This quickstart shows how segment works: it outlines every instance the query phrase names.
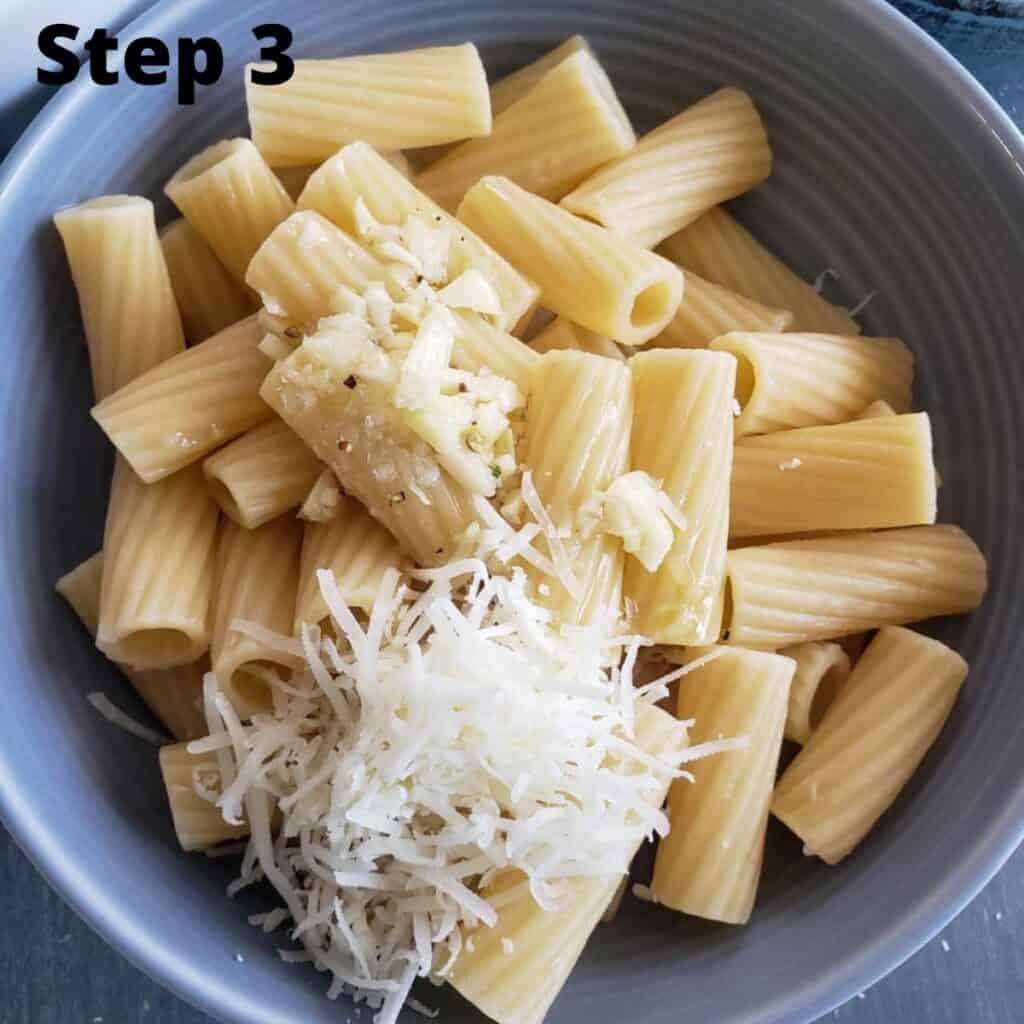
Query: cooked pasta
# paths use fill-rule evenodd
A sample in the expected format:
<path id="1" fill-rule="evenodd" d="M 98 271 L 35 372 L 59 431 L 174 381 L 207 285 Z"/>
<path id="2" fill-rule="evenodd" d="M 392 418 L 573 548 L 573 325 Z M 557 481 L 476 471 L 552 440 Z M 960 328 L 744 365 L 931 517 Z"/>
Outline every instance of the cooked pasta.
<path id="1" fill-rule="evenodd" d="M 618 541 L 604 532 L 583 538 L 577 526 L 582 508 L 597 498 L 628 468 L 633 411 L 630 374 L 624 363 L 580 352 L 557 351 L 546 354 L 535 372 L 522 445 L 539 496 L 556 529 L 569 535 L 565 543 L 579 592 L 571 595 L 562 581 L 548 581 L 549 593 L 539 602 L 551 609 L 558 622 L 584 626 L 598 616 L 620 613 L 624 554 Z"/>
<path id="2" fill-rule="evenodd" d="M 640 245 L 653 247 L 717 204 L 740 195 L 765 180 L 771 171 L 772 155 L 761 119 L 748 94 L 736 88 L 723 88 L 711 94 L 642 137 L 632 150 L 604 165 L 562 199 L 562 205 L 574 213 L 589 218 Z"/>
<path id="3" fill-rule="evenodd" d="M 700 645 L 716 642 L 722 622 L 727 539 L 729 528 L 729 483 L 732 454 L 732 400 L 736 361 L 726 354 L 692 350 L 655 350 L 634 356 L 630 363 L 634 389 L 635 410 L 631 447 L 632 466 L 656 479 L 684 517 L 686 529 L 677 529 L 670 553 L 655 572 L 648 572 L 634 557 L 627 560 L 624 594 L 635 609 L 632 625 L 641 634 L 660 643 Z"/>
<path id="4" fill-rule="evenodd" d="M 417 176 L 418 186 L 447 210 L 454 211 L 470 187 L 485 175 L 502 175 L 538 196 L 557 201 L 595 169 L 632 149 L 636 139 L 627 117 L 604 70 L 589 51 L 580 50 L 549 71 L 528 92 L 495 117 L 491 134 L 459 144 Z"/>
<path id="5" fill-rule="evenodd" d="M 935 522 L 937 498 L 930 423 L 926 412 L 784 431 L 740 440 L 734 447 L 730 503 L 730 536 L 751 537 L 834 530 L 868 529 L 928 524 Z"/>
<path id="6" fill-rule="evenodd" d="M 839 643 L 813 641 L 783 648 L 779 653 L 793 659 L 796 668 L 791 685 L 784 734 L 786 739 L 802 744 L 807 741 L 850 674 L 851 658 Z"/>
<path id="7" fill-rule="evenodd" d="M 321 165 L 315 164 L 310 166 L 279 167 L 275 169 L 275 173 L 292 199 L 297 202 L 310 178 Z M 411 179 L 412 171 L 408 158 L 401 150 L 386 150 L 379 153 L 380 157 L 403 176 Z"/>
<path id="8" fill-rule="evenodd" d="M 210 494 L 227 516 L 243 527 L 252 530 L 301 505 L 322 471 L 322 463 L 288 425 L 276 417 L 268 422 L 251 430 L 204 460 L 203 471 Z"/>
<path id="9" fill-rule="evenodd" d="M 887 625 L 899 625 L 937 616 L 964 612 L 979 606 L 987 585 L 985 557 L 961 529 L 950 525 L 935 525 L 876 532 L 853 533 L 742 548 L 727 554 L 731 613 L 726 625 L 729 643 L 743 646 L 776 649 L 807 641 L 840 637 Z"/>
<path id="10" fill-rule="evenodd" d="M 542 354 L 552 351 L 573 350 L 624 362 L 627 356 L 622 348 L 610 339 L 588 330 L 562 317 L 556 317 L 530 341 L 530 347 L 535 351 Z"/>
<path id="11" fill-rule="evenodd" d="M 324 523 L 308 522 L 304 525 L 301 552 L 299 583 L 294 612 L 293 632 L 299 636 L 303 624 L 322 626 L 329 613 L 316 576 L 318 570 L 326 569 L 332 572 L 339 594 L 346 604 L 368 614 L 371 610 L 386 571 L 402 567 L 405 559 L 394 537 L 370 515 L 359 502 L 349 497 L 342 497 L 333 518 Z"/>
<path id="12" fill-rule="evenodd" d="M 247 529 L 231 521 L 222 523 L 217 548 L 215 595 L 210 646 L 213 670 L 220 686 L 243 719 L 260 712 L 270 712 L 273 706 L 269 676 L 296 667 L 296 659 L 245 629 L 243 623 L 252 623 L 266 631 L 287 635 L 291 631 L 299 579 L 299 556 L 303 533 L 302 524 L 290 517 L 282 517 L 254 529 Z"/>
<path id="13" fill-rule="evenodd" d="M 942 643 L 900 627 L 886 627 L 879 630 L 814 732 L 778 782 L 772 802 L 772 813 L 804 841 L 804 854 L 817 856 L 834 865 L 857 846 L 894 801 L 935 740 L 952 709 L 967 672 L 966 661 Z"/>
<path id="14" fill-rule="evenodd" d="M 89 353 L 94 395 L 98 402 L 142 373 L 184 349 L 184 335 L 168 271 L 155 226 L 153 205 L 148 199 L 132 196 L 106 196 L 61 211 L 53 218 L 62 239 L 77 292 Z"/>
<path id="15" fill-rule="evenodd" d="M 238 284 L 244 284 L 247 266 L 253 255 L 272 230 L 294 210 L 294 203 L 251 141 L 247 139 L 228 139 L 210 147 L 188 161 L 167 183 L 165 192 L 191 225 L 203 238 Z"/>
<path id="16" fill-rule="evenodd" d="M 876 400 L 861 411 L 855 418 L 860 419 L 866 419 L 896 415 L 896 410 L 889 403 L 883 400 Z"/>
<path id="17" fill-rule="evenodd" d="M 741 410 L 735 424 L 737 437 L 817 425 L 844 423 L 857 417 L 869 404 L 882 400 L 894 413 L 910 410 L 913 363 L 912 353 L 898 339 L 849 337 L 815 334 L 729 332 L 711 342 L 711 349 L 729 352 L 737 358 L 737 400 Z"/>
<path id="18" fill-rule="evenodd" d="M 491 130 L 491 112 L 485 72 L 475 46 L 468 44 L 326 60 L 295 60 L 293 76 L 285 84 L 270 86 L 253 83 L 248 72 L 246 76 L 246 96 L 252 140 L 272 167 L 302 166 L 321 162 L 347 143 L 359 139 L 383 150 L 432 145 L 485 134 Z"/>
<path id="19" fill-rule="evenodd" d="M 668 261 L 623 240 L 601 227 L 585 221 L 504 178 L 486 177 L 468 191 L 457 215 L 517 267 L 525 268 L 541 287 L 542 301 L 547 308 L 591 330 L 624 344 L 642 344 L 659 334 L 670 321 L 683 297 L 682 271 Z"/>
<path id="20" fill-rule="evenodd" d="M 659 249 L 663 254 L 706 279 L 768 306 L 790 311 L 793 315 L 792 331 L 855 335 L 860 333 L 857 323 L 846 311 L 828 302 L 809 284 L 804 281 L 758 242 L 749 232 L 721 207 L 715 207 L 662 243 Z"/>
<path id="21" fill-rule="evenodd" d="M 671 321 L 652 343 L 654 347 L 677 348 L 705 348 L 722 335 L 733 330 L 779 332 L 788 330 L 793 320 L 792 314 L 785 310 L 774 309 L 707 281 L 691 271 L 684 270 L 685 287 L 682 301 Z"/>
<path id="22" fill-rule="evenodd" d="M 109 439 L 144 482 L 157 482 L 204 457 L 207 453 L 272 417 L 272 412 L 259 396 L 259 388 L 271 363 L 257 348 L 264 333 L 256 317 L 250 317 L 146 372 L 95 406 L 91 413 Z"/>
<path id="23" fill-rule="evenodd" d="M 693 722 L 688 737 L 693 746 L 727 737 L 745 738 L 745 745 L 694 763 L 691 779 L 675 780 L 667 800 L 671 832 L 659 842 L 650 893 L 655 901 L 686 913 L 732 924 L 746 923 L 753 909 L 761 870 L 768 815 L 781 747 L 790 686 L 795 666 L 793 659 L 775 654 L 729 648 L 711 648 L 707 661 L 682 678 L 678 687 L 676 717 Z"/>
<path id="24" fill-rule="evenodd" d="M 323 164 L 311 177 L 298 201 L 298 208 L 314 210 L 353 236 L 359 232 L 357 209 L 361 205 L 377 221 L 387 226 L 402 227 L 410 216 L 421 218 L 431 224 L 442 224 L 448 229 L 449 235 L 446 279 L 450 281 L 471 268 L 481 271 L 496 289 L 500 300 L 500 311 L 493 319 L 495 326 L 508 331 L 531 315 L 537 304 L 539 289 L 488 245 L 436 204 L 364 142 L 356 142 L 346 147 Z"/>
<path id="25" fill-rule="evenodd" d="M 210 609 L 214 578 L 213 559 L 218 515 L 216 505 L 209 499 L 198 467 L 187 469 L 155 484 L 143 484 L 123 458 L 116 459 L 104 537 L 104 558 L 97 645 L 108 657 L 136 669 L 167 668 L 196 661 L 208 648 L 210 639 Z"/>
<path id="26" fill-rule="evenodd" d="M 226 822 L 219 807 L 214 802 L 221 789 L 220 776 L 214 755 L 196 755 L 189 753 L 187 742 L 163 746 L 159 753 L 160 768 L 167 795 L 176 836 L 183 850 L 192 851 L 207 849 L 223 842 L 248 835 L 248 827 L 244 825 L 231 825 Z M 208 789 L 212 799 L 207 799 L 196 790 L 197 777 Z"/>
<path id="27" fill-rule="evenodd" d="M 250 292 L 234 280 L 196 230 L 183 218 L 178 218 L 160 233 L 160 240 L 186 338 L 191 345 L 201 342 L 255 312 L 255 302 Z"/>

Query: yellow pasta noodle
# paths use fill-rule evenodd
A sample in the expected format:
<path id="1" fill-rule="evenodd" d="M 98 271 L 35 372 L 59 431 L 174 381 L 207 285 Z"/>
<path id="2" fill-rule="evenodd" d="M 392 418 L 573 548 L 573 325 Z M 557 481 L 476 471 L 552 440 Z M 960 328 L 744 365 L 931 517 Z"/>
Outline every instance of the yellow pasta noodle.
<path id="1" fill-rule="evenodd" d="M 305 166 L 275 168 L 275 173 L 292 199 L 297 203 L 310 177 L 319 169 L 320 164 Z M 411 178 L 412 172 L 408 159 L 401 150 L 382 151 L 379 156 L 404 177 Z"/>
<path id="2" fill-rule="evenodd" d="M 713 658 L 680 679 L 676 712 L 679 718 L 693 721 L 688 737 L 693 745 L 728 737 L 746 737 L 747 745 L 696 761 L 690 768 L 694 780 L 678 779 L 672 785 L 667 803 L 671 829 L 658 845 L 651 890 L 654 901 L 686 913 L 732 924 L 746 923 L 753 909 L 761 870 L 768 815 L 780 752 L 790 686 L 795 666 L 792 659 L 775 654 L 729 648 L 712 650 Z"/>
<path id="3" fill-rule="evenodd" d="M 97 645 L 108 657 L 138 669 L 167 668 L 196 661 L 208 648 L 210 639 L 210 608 L 213 585 L 213 560 L 218 514 L 216 505 L 208 498 L 199 467 L 192 467 L 156 484 L 145 485 L 122 458 L 116 460 L 104 537 L 104 558 Z"/>
<path id="4" fill-rule="evenodd" d="M 621 884 L 621 875 L 567 879 L 564 903 L 556 910 L 544 911 L 527 891 L 501 904 L 495 927 L 480 926 L 465 933 L 462 950 L 449 978 L 454 988 L 497 1024 L 540 1024 L 568 977 L 589 938 Z M 663 756 L 678 743 L 681 724 L 655 706 L 639 706 L 635 742 L 649 754 Z M 524 880 L 521 875 L 508 871 L 498 877 L 488 895 L 506 894 Z M 653 783 L 650 792 L 650 804 L 660 807 L 667 791 L 666 785 Z"/>
<path id="5" fill-rule="evenodd" d="M 562 317 L 557 317 L 530 342 L 530 347 L 535 351 L 542 354 L 552 351 L 565 350 L 575 350 L 619 361 L 625 361 L 626 356 L 622 349 L 612 340 L 588 330 Z"/>
<path id="6" fill-rule="evenodd" d="M 347 492 L 357 497 L 396 538 L 404 549 L 423 565 L 443 564 L 468 525 L 475 520 L 469 492 L 422 452 L 426 447 L 408 427 L 385 415 L 386 410 L 369 405 L 359 387 L 338 386 L 312 391 L 307 383 L 311 375 L 332 373 L 317 353 L 304 344 L 294 355 L 277 363 L 268 375 L 260 392 L 268 404 L 303 438 L 321 460 L 332 469 Z"/>
<path id="7" fill-rule="evenodd" d="M 556 202 L 599 166 L 629 151 L 636 142 L 632 127 L 602 67 L 588 51 L 579 51 L 545 74 L 532 89 L 494 118 L 492 134 L 465 142 L 449 151 L 417 177 L 417 185 L 446 209 L 454 211 L 469 188 L 484 175 L 501 174 L 530 191 Z"/>
<path id="8" fill-rule="evenodd" d="M 337 293 L 343 287 L 361 294 L 371 282 L 385 280 L 386 267 L 348 234 L 314 211 L 306 210 L 294 214 L 269 237 L 250 264 L 248 283 L 260 293 L 267 308 L 277 311 L 300 330 L 311 332 L 321 318 L 337 312 Z M 485 365 L 499 375 L 509 377 L 525 392 L 538 355 L 518 339 L 490 324 L 483 317 L 453 311 L 460 328 L 452 358 L 453 367 L 475 372 Z"/>
<path id="9" fill-rule="evenodd" d="M 860 419 L 866 419 L 896 415 L 896 410 L 889 403 L 883 400 L 878 400 L 873 402 L 862 410 L 855 418 Z"/>
<path id="10" fill-rule="evenodd" d="M 602 532 L 583 540 L 577 526 L 580 508 L 597 497 L 620 475 L 628 469 L 631 425 L 633 414 L 630 374 L 624 363 L 576 351 L 554 351 L 544 356 L 535 374 L 523 440 L 524 462 L 530 467 L 536 490 L 557 530 L 569 533 L 564 545 L 580 591 L 576 596 L 569 593 L 561 581 L 547 580 L 550 593 L 538 600 L 551 609 L 558 621 L 575 625 L 589 624 L 596 616 L 620 612 L 624 555 L 618 539 Z"/>
<path id="11" fill-rule="evenodd" d="M 124 665 L 118 666 L 152 712 L 168 729 L 176 740 L 189 740 L 201 737 L 208 731 L 201 705 L 203 675 L 211 669 L 209 659 L 204 656 L 197 661 L 168 669 L 136 670 Z M 94 640 L 98 627 L 103 566 L 103 554 L 101 550 L 59 579 L 55 588 L 71 606 Z"/>
<path id="12" fill-rule="evenodd" d="M 939 642 L 899 627 L 884 627 L 878 633 L 861 656 L 851 676 L 804 747 L 779 780 L 772 803 L 772 812 L 804 841 L 804 854 L 818 856 L 832 865 L 840 861 L 858 845 L 893 802 L 936 739 L 952 708 L 969 668 L 963 658 Z"/>
<path id="13" fill-rule="evenodd" d="M 193 344 L 203 341 L 254 312 L 256 304 L 250 292 L 237 283 L 226 270 L 200 235 L 184 218 L 178 218 L 161 232 L 160 239 L 173 290 L 181 317 L 186 339 Z"/>
<path id="14" fill-rule="evenodd" d="M 382 224 L 400 227 L 411 217 L 418 217 L 432 226 L 443 223 L 450 231 L 446 281 L 454 280 L 467 269 L 474 268 L 482 272 L 497 291 L 501 304 L 501 313 L 494 318 L 495 325 L 506 330 L 532 315 L 538 301 L 539 289 L 468 228 L 458 222 L 391 166 L 366 143 L 358 142 L 346 147 L 322 165 L 310 179 L 298 202 L 299 210 L 313 209 L 351 235 L 358 233 L 357 203 L 361 199 L 370 215 Z"/>
<path id="15" fill-rule="evenodd" d="M 345 604 L 369 613 L 379 592 L 382 579 L 389 569 L 401 567 L 404 557 L 393 536 L 372 517 L 360 503 L 351 497 L 342 497 L 334 518 L 325 523 L 307 522 L 304 527 L 301 555 L 298 595 L 295 603 L 294 632 L 298 636 L 302 624 L 321 625 L 328 615 L 328 608 L 321 594 L 316 574 L 319 569 L 328 569 L 333 573 L 338 592 Z"/>
<path id="16" fill-rule="evenodd" d="M 247 836 L 249 832 L 247 825 L 234 826 L 227 823 L 215 803 L 200 796 L 195 787 L 197 781 L 215 794 L 220 792 L 221 786 L 217 763 L 213 755 L 195 755 L 188 752 L 186 742 L 163 746 L 159 753 L 160 767 L 171 811 L 175 833 L 183 850 L 192 851 L 206 849 L 226 841 Z"/>
<path id="17" fill-rule="evenodd" d="M 851 670 L 850 657 L 839 643 L 813 641 L 783 648 L 779 653 L 793 659 L 796 667 L 790 691 L 784 734 L 785 738 L 801 744 L 805 743 L 819 723 L 841 687 L 846 682 Z"/>
<path id="18" fill-rule="evenodd" d="M 532 90 L 546 74 L 580 51 L 590 53 L 590 46 L 582 35 L 574 35 L 558 46 L 531 63 L 501 78 L 490 87 L 490 98 L 492 114 L 497 116 Z"/>
<path id="19" fill-rule="evenodd" d="M 143 372 L 184 350 L 184 338 L 179 314 L 155 224 L 153 204 L 147 199 L 124 195 L 98 198 L 60 212 L 53 218 L 62 239 L 77 292 L 89 352 L 94 394 L 98 402 Z"/>
<path id="20" fill-rule="evenodd" d="M 656 350 L 636 355 L 629 363 L 633 377 L 635 408 L 631 448 L 632 467 L 660 481 L 665 492 L 686 519 L 686 530 L 677 530 L 671 551 L 654 573 L 649 572 L 634 558 L 627 559 L 624 594 L 635 610 L 632 629 L 660 643 L 698 645 L 716 642 L 721 626 L 729 516 L 729 482 L 732 457 L 732 400 L 736 360 L 725 354 L 694 350 Z"/>
<path id="21" fill-rule="evenodd" d="M 809 284 L 805 282 L 758 242 L 754 237 L 721 207 L 715 207 L 662 243 L 659 252 L 712 282 L 769 306 L 791 311 L 794 318 L 792 330 L 853 336 L 861 332 L 857 323 L 845 310 L 828 302 Z"/>
<path id="22" fill-rule="evenodd" d="M 250 65 L 246 78 L 246 96 L 252 139 L 273 167 L 299 166 L 320 163 L 350 141 L 361 139 L 382 150 L 427 146 L 485 134 L 491 130 L 491 111 L 485 71 L 474 45 L 467 44 L 325 60 L 296 60 L 292 77 L 285 84 L 263 85 L 251 82 L 252 70 L 260 71 L 261 65 Z"/>
<path id="23" fill-rule="evenodd" d="M 300 505 L 321 473 L 322 465 L 305 443 L 282 421 L 277 417 L 251 430 L 204 460 L 203 471 L 211 495 L 225 513 L 242 527 L 253 529 Z"/>
<path id="24" fill-rule="evenodd" d="M 295 658 L 237 627 L 238 620 L 250 622 L 278 634 L 288 635 L 291 629 L 298 587 L 300 547 L 303 533 L 302 524 L 290 517 L 282 517 L 254 529 L 246 529 L 231 521 L 223 522 L 218 543 L 211 651 L 213 669 L 221 689 L 230 700 L 241 718 L 273 710 L 270 684 L 262 674 L 263 670 L 280 671 L 297 667 Z"/>
<path id="25" fill-rule="evenodd" d="M 772 155 L 761 119 L 747 93 L 735 88 L 722 88 L 643 136 L 630 152 L 604 165 L 562 200 L 562 205 L 573 212 L 593 220 L 640 245 L 654 246 L 717 204 L 740 195 L 766 179 L 771 171 Z"/>
<path id="26" fill-rule="evenodd" d="M 252 316 L 141 375 L 93 408 L 92 416 L 139 476 L 148 483 L 157 481 L 204 457 L 207 453 L 271 417 L 272 412 L 259 396 L 259 389 L 271 362 L 257 349 L 264 332 L 257 318 Z"/>
<path id="27" fill-rule="evenodd" d="M 737 400 L 741 410 L 735 424 L 737 437 L 807 426 L 842 423 L 854 418 L 874 400 L 885 401 L 896 413 L 910 410 L 913 372 L 913 355 L 899 339 L 811 334 L 734 332 L 715 339 L 710 348 L 731 353 L 737 358 Z"/>
<path id="28" fill-rule="evenodd" d="M 167 183 L 165 192 L 209 246 L 223 265 L 237 282 L 244 284 L 247 266 L 253 255 L 272 230 L 294 210 L 294 203 L 252 142 L 246 139 L 229 139 L 211 146 L 187 162 Z"/>
<path id="29" fill-rule="evenodd" d="M 656 347 L 701 348 L 708 347 L 713 340 L 730 331 L 764 331 L 779 332 L 788 330 L 792 323 L 792 314 L 785 310 L 774 309 L 705 280 L 687 269 L 684 273 L 685 285 L 683 299 L 674 317 L 652 343 Z"/>
<path id="30" fill-rule="evenodd" d="M 932 617 L 965 612 L 979 605 L 986 589 L 986 560 L 972 540 L 958 527 L 943 524 L 876 532 L 852 533 L 752 547 L 729 552 L 728 564 L 731 616 L 727 623 L 729 643 L 773 650 L 806 641 L 841 637 L 886 625 L 899 625 Z"/>
<path id="31" fill-rule="evenodd" d="M 525 191 L 506 178 L 486 177 L 468 191 L 457 215 L 519 268 L 529 268 L 530 275 L 540 286 L 544 306 L 591 330 L 625 344 L 641 344 L 660 334 L 675 313 L 683 297 L 683 273 L 672 263 L 627 242 L 603 228 L 583 220 L 540 197 Z"/>
<path id="32" fill-rule="evenodd" d="M 870 529 L 928 524 L 935 522 L 937 501 L 930 423 L 926 412 L 784 431 L 738 440 L 733 453 L 730 505 L 730 536 L 751 537 L 833 530 Z"/>

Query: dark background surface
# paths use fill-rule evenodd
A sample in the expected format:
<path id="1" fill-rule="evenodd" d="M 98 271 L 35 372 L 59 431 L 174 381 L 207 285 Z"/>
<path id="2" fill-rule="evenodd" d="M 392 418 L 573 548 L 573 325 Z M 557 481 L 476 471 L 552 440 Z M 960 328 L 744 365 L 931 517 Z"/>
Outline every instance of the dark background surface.
<path id="1" fill-rule="evenodd" d="M 0 828 L 0 892 L 3 896 L 3 915 L 0 919 L 0 1024 L 210 1024 L 211 1018 L 193 1009 L 151 981 L 95 936 L 42 880 L 6 834 Z M 891 1024 L 897 1022 L 940 1024 L 1013 1024 L 1024 1021 L 1024 849 L 1020 850 L 975 901 L 932 942 L 884 980 L 822 1019 L 850 1024 Z M 1024 127 L 1024 0 L 896 0 L 895 5 L 938 39 L 984 84 L 1017 123 Z"/>

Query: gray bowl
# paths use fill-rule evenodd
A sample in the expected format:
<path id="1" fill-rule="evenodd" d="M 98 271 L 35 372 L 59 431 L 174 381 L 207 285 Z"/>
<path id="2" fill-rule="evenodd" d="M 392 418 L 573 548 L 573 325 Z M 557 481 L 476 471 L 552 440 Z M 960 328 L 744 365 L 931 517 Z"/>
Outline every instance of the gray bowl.
<path id="1" fill-rule="evenodd" d="M 44 875 L 105 938 L 161 982 L 221 1019 L 258 1024 L 346 1020 L 351 1012 L 323 1000 L 324 977 L 278 961 L 276 938 L 246 925 L 247 905 L 224 899 L 230 865 L 177 852 L 152 749 L 106 724 L 84 699 L 99 687 L 136 715 L 143 710 L 52 591 L 53 581 L 99 546 L 111 458 L 89 415 L 88 373 L 76 303 L 50 214 L 63 205 L 111 191 L 156 195 L 178 164 L 204 144 L 245 129 L 241 66 L 258 55 L 252 25 L 285 19 L 296 34 L 295 54 L 331 55 L 473 39 L 496 74 L 512 70 L 575 31 L 591 38 L 639 127 L 647 128 L 722 83 L 747 87 L 764 113 L 777 161 L 771 182 L 737 205 L 738 213 L 805 275 L 836 268 L 835 300 L 851 303 L 877 291 L 862 317 L 868 332 L 902 335 L 918 354 L 917 402 L 932 413 L 942 479 L 942 517 L 967 527 L 991 560 L 992 586 L 982 610 L 933 628 L 971 661 L 971 679 L 942 737 L 895 807 L 857 854 L 835 870 L 803 859 L 795 839 L 774 826 L 757 910 L 748 929 L 716 926 L 627 901 L 618 921 L 599 930 L 551 1017 L 554 1022 L 614 1020 L 664 1024 L 684 1018 L 727 1024 L 808 1020 L 846 999 L 906 958 L 964 905 L 1013 850 L 1024 826 L 1024 615 L 1015 592 L 1024 573 L 1018 436 L 1024 435 L 1024 218 L 1024 141 L 980 87 L 936 45 L 878 0 L 673 2 L 402 0 L 376 4 L 322 0 L 234 4 L 190 0 L 161 3 L 134 28 L 167 40 L 211 33 L 224 44 L 228 74 L 192 108 L 176 107 L 174 86 L 98 88 L 79 80 L 48 107 L 7 163 L 0 179 L 0 222 L 8 248 L 0 274 L 5 442 L 0 450 L 7 503 L 0 530 L 6 586 L 0 587 L 5 699 L 0 721 L 0 810 L 10 830 Z M 452 994 L 429 992 L 451 1023 L 479 1018 Z"/>

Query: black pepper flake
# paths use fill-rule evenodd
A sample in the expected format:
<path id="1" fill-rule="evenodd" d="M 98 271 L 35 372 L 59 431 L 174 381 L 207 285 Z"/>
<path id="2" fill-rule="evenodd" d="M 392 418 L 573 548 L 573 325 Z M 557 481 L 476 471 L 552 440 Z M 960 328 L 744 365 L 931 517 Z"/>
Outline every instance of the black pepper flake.
<path id="1" fill-rule="evenodd" d="M 439 223 L 442 221 L 442 216 L 439 214 L 435 214 L 434 220 Z"/>
<path id="2" fill-rule="evenodd" d="M 405 501 L 406 497 L 404 490 L 402 490 L 392 494 L 388 497 L 388 501 L 389 505 L 396 505 Z"/>
<path id="3" fill-rule="evenodd" d="M 290 326 L 284 330 L 284 334 L 287 338 L 295 340 L 302 338 L 302 332 L 298 327 Z"/>
<path id="4" fill-rule="evenodd" d="M 458 383 L 458 393 L 468 393 L 468 386 L 463 382 Z"/>
<path id="5" fill-rule="evenodd" d="M 349 442 L 343 438 L 339 438 L 337 442 L 337 447 L 339 451 L 348 453 L 350 451 L 352 446 L 350 442 Z"/>
<path id="6" fill-rule="evenodd" d="M 444 549 L 443 548 L 439 548 L 435 550 L 435 555 L 439 555 L 443 554 Z"/>
<path id="7" fill-rule="evenodd" d="M 357 385 L 358 382 L 355 376 L 350 374 L 343 382 L 346 387 L 350 389 L 354 389 Z"/>
<path id="8" fill-rule="evenodd" d="M 425 277 L 421 274 L 417 274 L 416 277 L 416 283 L 419 284 L 423 283 Z"/>

